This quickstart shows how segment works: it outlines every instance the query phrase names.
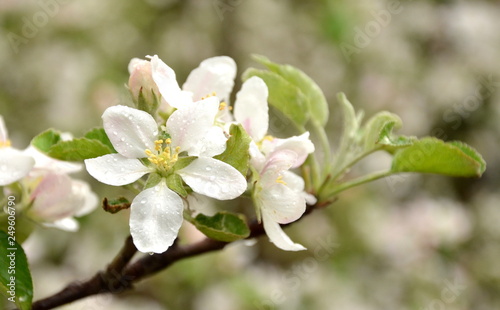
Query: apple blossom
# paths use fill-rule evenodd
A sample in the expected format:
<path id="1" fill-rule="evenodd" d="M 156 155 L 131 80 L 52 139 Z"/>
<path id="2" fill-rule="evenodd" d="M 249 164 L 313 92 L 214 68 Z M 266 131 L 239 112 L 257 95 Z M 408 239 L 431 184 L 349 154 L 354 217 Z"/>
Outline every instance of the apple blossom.
<path id="1" fill-rule="evenodd" d="M 228 164 L 212 158 L 225 150 L 226 138 L 221 128 L 213 125 L 219 106 L 219 100 L 215 97 L 211 97 L 195 102 L 184 108 L 173 112 L 160 133 L 155 119 L 146 112 L 123 106 L 109 107 L 102 116 L 105 130 L 118 154 L 109 154 L 97 158 L 85 160 L 86 168 L 91 175 L 102 183 L 117 186 L 133 183 L 146 174 L 152 174 L 160 177 L 160 181 L 153 186 L 145 189 L 135 197 L 131 205 L 130 224 L 131 233 L 136 247 L 143 252 L 161 253 L 167 250 L 176 238 L 183 219 L 183 202 L 180 196 L 169 183 L 181 178 L 193 191 L 220 200 L 226 200 L 238 197 L 245 191 L 247 186 L 245 178 L 240 172 Z"/>
<path id="2" fill-rule="evenodd" d="M 199 66 L 191 72 L 181 89 L 177 81 L 175 72 L 156 55 L 150 57 L 152 72 L 152 76 L 164 100 L 171 106 L 178 109 L 183 107 L 192 102 L 200 100 L 208 95 L 215 93 L 219 99 L 226 102 L 229 100 L 229 96 L 234 85 L 234 79 L 236 75 L 236 65 L 233 59 L 227 56 L 221 56 L 209 58 L 201 62 Z"/>
<path id="3" fill-rule="evenodd" d="M 2 116 L 0 114 L 0 186 L 8 185 L 19 180 L 28 174 L 36 162 L 31 156 L 23 154 L 21 151 L 11 147 L 11 143 L 8 137 L 8 133 Z"/>
<path id="4" fill-rule="evenodd" d="M 267 86 L 260 77 L 250 77 L 243 85 L 237 95 L 234 110 L 234 119 L 241 124 L 254 141 L 250 144 L 251 165 L 256 173 L 253 192 L 253 197 L 259 217 L 262 221 L 267 235 L 276 246 L 284 250 L 296 251 L 305 249 L 302 245 L 295 243 L 284 233 L 279 224 L 284 224 L 296 221 L 305 211 L 307 203 L 312 204 L 317 201 L 313 196 L 304 192 L 304 182 L 301 177 L 289 171 L 289 169 L 298 167 L 304 162 L 308 155 L 314 151 L 314 146 L 309 139 L 309 132 L 283 140 L 266 135 L 269 121 L 267 100 L 268 94 Z"/>

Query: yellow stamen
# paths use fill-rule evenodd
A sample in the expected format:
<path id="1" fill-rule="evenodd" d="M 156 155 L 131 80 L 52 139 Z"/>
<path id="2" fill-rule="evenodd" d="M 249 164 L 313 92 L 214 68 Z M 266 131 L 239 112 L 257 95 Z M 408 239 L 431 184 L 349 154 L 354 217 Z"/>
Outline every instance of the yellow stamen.
<path id="1" fill-rule="evenodd" d="M 0 148 L 6 147 L 10 147 L 11 145 L 11 141 L 7 139 L 6 141 L 0 141 Z"/>
<path id="2" fill-rule="evenodd" d="M 281 174 L 276 180 L 276 182 L 284 185 L 287 185 L 285 181 L 284 182 L 283 177 Z"/>
<path id="3" fill-rule="evenodd" d="M 149 149 L 145 149 L 145 153 L 147 156 L 149 161 L 156 166 L 160 172 L 166 172 L 172 168 L 178 159 L 178 155 L 180 151 L 180 147 L 178 145 L 173 151 L 171 148 L 171 140 L 172 139 L 168 138 L 164 140 L 159 139 L 159 140 L 154 141 L 155 145 L 155 153 Z"/>

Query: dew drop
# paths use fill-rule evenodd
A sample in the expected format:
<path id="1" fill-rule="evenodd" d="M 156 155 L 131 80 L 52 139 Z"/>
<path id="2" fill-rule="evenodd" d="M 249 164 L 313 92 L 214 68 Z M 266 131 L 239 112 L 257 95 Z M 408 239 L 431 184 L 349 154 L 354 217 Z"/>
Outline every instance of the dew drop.
<path id="1" fill-rule="evenodd" d="M 211 171 L 213 169 L 209 166 L 208 166 L 204 169 L 207 171 Z"/>
<path id="2" fill-rule="evenodd" d="M 121 136 L 120 141 L 124 142 L 126 140 L 124 139 L 126 138 L 122 137 Z"/>
<path id="3" fill-rule="evenodd" d="M 115 131 L 113 131 L 113 135 L 115 135 L 115 136 L 119 134 Z"/>
<path id="4" fill-rule="evenodd" d="M 145 199 L 143 199 L 139 202 L 142 204 L 146 204 L 147 202 L 147 200 Z"/>

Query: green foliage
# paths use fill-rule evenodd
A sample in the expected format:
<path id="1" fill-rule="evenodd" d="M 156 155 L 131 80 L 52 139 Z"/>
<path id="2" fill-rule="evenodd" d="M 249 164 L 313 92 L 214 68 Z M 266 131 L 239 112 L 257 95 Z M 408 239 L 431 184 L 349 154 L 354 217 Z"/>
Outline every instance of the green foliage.
<path id="1" fill-rule="evenodd" d="M 460 142 L 456 142 L 446 143 L 438 139 L 429 137 L 416 141 L 410 146 L 397 151 L 394 155 L 391 171 L 396 172 L 410 172 L 433 173 L 457 177 L 480 177 L 485 170 L 485 163 L 481 156 L 473 149 L 465 144 Z"/>
<path id="2" fill-rule="evenodd" d="M 166 182 L 167 182 L 167 186 L 178 194 L 182 197 L 186 198 L 188 194 L 188 192 L 185 187 L 182 178 L 177 174 L 171 174 L 171 175 L 167 177 Z"/>
<path id="3" fill-rule="evenodd" d="M 207 216 L 199 213 L 193 220 L 193 224 L 203 233 L 208 237 L 219 241 L 230 242 L 249 237 L 250 231 L 246 222 L 246 218 L 241 214 L 237 214 L 226 212 L 219 212 L 213 216 Z"/>
<path id="4" fill-rule="evenodd" d="M 246 176 L 248 169 L 249 164 L 248 163 L 250 158 L 249 149 L 250 142 L 252 141 L 250 137 L 243 128 L 241 124 L 232 124 L 230 128 L 230 137 L 226 143 L 226 150 L 222 153 L 214 157 L 214 158 L 222 161 L 232 166 L 240 172 L 244 176 Z"/>
<path id="5" fill-rule="evenodd" d="M 307 75 L 302 71 L 290 65 L 283 65 L 272 62 L 266 57 L 258 55 L 254 55 L 254 59 L 258 62 L 266 66 L 268 69 L 277 74 L 290 83 L 299 89 L 306 99 L 307 108 L 312 120 L 316 122 L 321 126 L 323 126 L 327 123 L 329 115 L 328 104 L 322 91 L 316 83 Z"/>
<path id="6" fill-rule="evenodd" d="M 48 130 L 40 134 L 33 139 L 31 143 L 33 145 L 50 157 L 61 160 L 70 161 L 82 161 L 86 159 L 93 158 L 116 152 L 113 147 L 109 139 L 102 128 L 100 129 L 94 129 L 86 133 L 85 137 L 66 141 L 62 141 L 60 133 L 51 129 Z"/>
<path id="7" fill-rule="evenodd" d="M 269 96 L 268 100 L 270 104 L 280 111 L 297 125 L 304 126 L 307 121 L 309 116 L 307 112 L 307 99 L 300 89 L 278 74 L 270 71 L 260 70 L 253 68 L 249 68 L 243 73 L 242 77 L 244 81 L 253 76 L 257 76 L 263 79 L 269 90 Z"/>
<path id="8" fill-rule="evenodd" d="M 12 231 L 7 232 L 0 231 L 0 287 L 0 292 L 12 301 L 13 299 L 16 305 L 22 310 L 30 310 L 33 296 L 33 287 L 32 280 L 26 256 L 22 247 L 14 239 Z"/>

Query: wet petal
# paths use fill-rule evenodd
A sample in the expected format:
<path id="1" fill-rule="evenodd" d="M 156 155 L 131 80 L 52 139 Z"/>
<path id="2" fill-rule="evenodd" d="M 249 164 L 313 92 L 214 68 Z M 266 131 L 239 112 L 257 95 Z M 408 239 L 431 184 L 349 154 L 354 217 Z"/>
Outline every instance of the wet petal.
<path id="1" fill-rule="evenodd" d="M 234 81 L 236 74 L 236 64 L 233 59 L 227 56 L 219 56 L 206 59 L 200 63 L 199 67 L 195 69 L 191 72 L 183 86 L 183 90 L 190 91 L 193 95 L 193 100 L 197 101 L 213 92 L 215 92 L 218 98 L 227 102 L 234 85 Z"/>
<path id="2" fill-rule="evenodd" d="M 278 248 L 289 251 L 295 251 L 306 250 L 306 248 L 299 244 L 292 241 L 284 232 L 278 223 L 274 222 L 268 215 L 266 212 L 262 212 L 262 218 L 265 231 L 269 238 L 271 242 L 275 244 Z"/>
<path id="3" fill-rule="evenodd" d="M 185 151 L 191 156 L 200 156 L 198 155 L 210 156 L 217 155 L 213 152 L 219 151 L 222 153 L 225 149 L 225 139 L 221 130 L 216 130 L 212 129 L 218 110 L 219 102 L 216 97 L 209 97 L 207 99 L 193 103 L 187 107 L 175 111 L 166 122 L 167 131 L 171 136 L 173 146 L 179 146 L 181 151 Z M 209 155 L 205 155 L 206 151 Z"/>
<path id="4" fill-rule="evenodd" d="M 268 216 L 274 221 L 283 224 L 292 222 L 300 218 L 306 209 L 306 203 L 301 191 L 295 191 L 283 184 L 275 182 L 275 185 L 263 187 L 256 195 L 257 202 L 261 209 L 268 214 Z"/>
<path id="5" fill-rule="evenodd" d="M 268 97 L 268 89 L 266 84 L 261 78 L 254 76 L 249 79 L 243 84 L 241 89 L 237 94 L 234 109 L 234 115 L 237 122 L 241 123 L 247 132 L 255 142 L 261 141 L 267 133 L 269 124 L 268 105 L 267 99 Z"/>
<path id="6" fill-rule="evenodd" d="M 201 157 L 194 160 L 191 164 L 177 172 L 182 178 L 195 192 L 214 198 L 221 200 L 226 200 L 233 199 L 241 195 L 246 190 L 247 186 L 246 180 L 240 172 L 228 164 L 212 158 L 205 157 Z"/>
<path id="7" fill-rule="evenodd" d="M 0 186 L 7 185 L 19 180 L 28 174 L 35 164 L 35 160 L 30 156 L 23 154 L 21 151 L 8 147 L 4 148 L 0 148 Z"/>
<path id="8" fill-rule="evenodd" d="M 130 222 L 130 228 L 134 243 L 138 250 L 145 253 L 163 253 L 172 245 L 177 236 L 183 220 L 183 201 L 178 195 L 167 187 L 164 181 L 162 181 L 154 187 L 145 190 L 135 197 L 131 205 Z"/>
<path id="9" fill-rule="evenodd" d="M 124 106 L 119 105 L 108 108 L 103 114 L 103 125 L 106 132 L 115 149 L 122 155 L 128 158 L 142 158 L 146 157 L 145 152 L 146 149 L 154 149 L 154 145 L 158 132 L 158 127 L 156 122 L 151 115 L 143 111 Z"/>
<path id="10" fill-rule="evenodd" d="M 281 150 L 273 153 L 267 159 L 263 168 L 260 172 L 261 178 L 261 183 L 264 187 L 271 186 L 275 183 L 276 179 L 281 176 L 283 172 L 291 168 L 297 159 L 297 155 L 295 152 L 288 150 Z"/>
<path id="11" fill-rule="evenodd" d="M 145 174 L 150 172 L 150 169 L 142 164 L 138 159 L 129 159 L 119 154 L 109 154 L 99 157 L 85 160 L 85 165 L 88 172 L 96 179 L 101 182 L 109 185 L 118 186 L 129 184 L 137 180 Z"/>

